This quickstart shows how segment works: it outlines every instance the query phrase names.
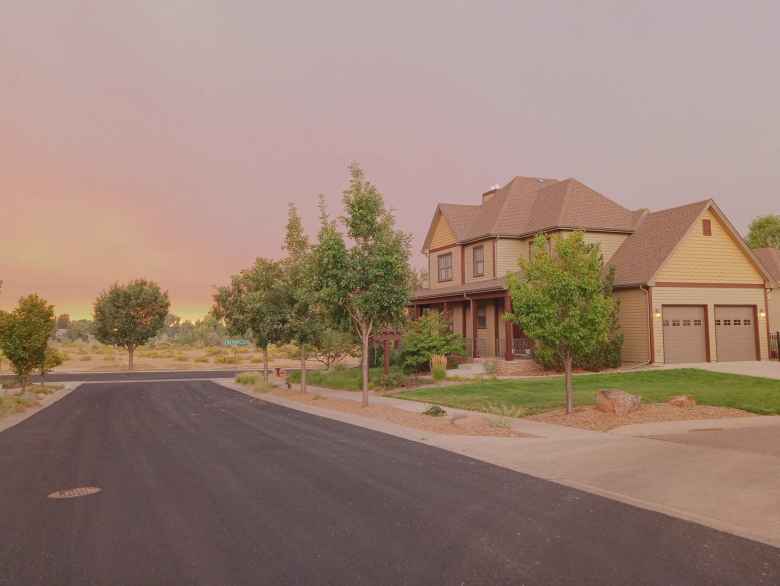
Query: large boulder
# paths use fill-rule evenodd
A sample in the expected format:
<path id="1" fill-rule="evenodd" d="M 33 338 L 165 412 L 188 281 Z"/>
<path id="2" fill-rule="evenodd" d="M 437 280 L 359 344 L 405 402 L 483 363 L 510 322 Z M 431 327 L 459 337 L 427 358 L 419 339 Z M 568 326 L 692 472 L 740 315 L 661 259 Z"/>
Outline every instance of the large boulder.
<path id="1" fill-rule="evenodd" d="M 641 397 L 627 393 L 621 390 L 613 389 L 605 389 L 597 391 L 596 402 L 596 408 L 601 411 L 607 413 L 611 413 L 619 416 L 623 416 L 640 408 L 641 402 Z"/>
<path id="2" fill-rule="evenodd" d="M 675 396 L 669 399 L 667 402 L 670 405 L 681 408 L 691 408 L 696 406 L 698 404 L 694 398 L 687 395 L 678 395 L 680 396 Z"/>

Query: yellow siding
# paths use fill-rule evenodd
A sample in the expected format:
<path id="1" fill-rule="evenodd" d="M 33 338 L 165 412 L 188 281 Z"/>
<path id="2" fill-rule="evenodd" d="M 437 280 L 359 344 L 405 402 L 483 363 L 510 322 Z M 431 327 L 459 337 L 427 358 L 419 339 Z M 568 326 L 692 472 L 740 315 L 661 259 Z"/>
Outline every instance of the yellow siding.
<path id="1" fill-rule="evenodd" d="M 660 311 L 663 305 L 706 305 L 709 324 L 709 339 L 712 361 L 717 361 L 717 352 L 714 322 L 714 305 L 756 305 L 759 311 L 766 311 L 763 288 L 724 288 L 694 287 L 683 288 L 669 287 L 653 287 L 652 292 L 654 314 L 656 309 Z M 663 335 L 663 329 L 662 320 L 654 315 L 653 321 L 656 362 L 664 362 Z M 766 328 L 766 317 L 759 317 L 758 328 L 761 360 L 767 359 L 768 354 Z M 716 230 L 713 225 L 713 235 Z"/>
<path id="2" fill-rule="evenodd" d="M 729 283 L 752 284 L 763 284 L 763 278 L 744 251 L 740 247 L 728 228 L 708 209 L 702 218 L 711 220 L 712 236 L 704 236 L 701 219 L 694 223 L 686 236 L 655 276 L 655 282 Z"/>
<path id="3" fill-rule="evenodd" d="M 493 250 L 494 240 L 481 242 L 465 247 L 465 262 L 466 282 L 479 281 L 493 279 L 494 277 L 493 273 L 494 255 Z M 484 258 L 485 262 L 484 273 L 482 277 L 475 277 L 473 273 L 474 266 L 473 261 L 473 252 L 474 248 L 479 246 L 484 246 Z"/>
<path id="4" fill-rule="evenodd" d="M 585 242 L 591 244 L 598 244 L 602 253 L 604 263 L 607 263 L 612 257 L 628 236 L 624 234 L 602 233 L 594 232 L 587 232 L 584 237 Z"/>
<path id="5" fill-rule="evenodd" d="M 462 252 L 462 247 L 458 246 L 454 246 L 441 251 L 429 254 L 429 271 L 430 287 L 434 289 L 461 285 L 461 260 L 460 256 Z M 438 257 L 450 253 L 452 254 L 453 260 L 452 271 L 453 279 L 448 281 L 442 282 L 438 282 Z"/>
<path id="6" fill-rule="evenodd" d="M 529 244 L 529 240 L 505 239 L 500 239 L 497 241 L 496 262 L 497 268 L 496 273 L 497 277 L 501 277 L 510 272 L 514 272 L 519 270 L 519 258 L 528 259 Z"/>
<path id="7" fill-rule="evenodd" d="M 444 217 L 440 213 L 434 226 L 431 241 L 430 248 L 434 250 L 441 247 L 455 244 L 457 240 L 455 235 Z"/>
<path id="8" fill-rule="evenodd" d="M 622 356 L 622 362 L 639 363 L 650 361 L 649 346 L 649 333 L 647 293 L 639 289 L 631 289 L 629 290 L 619 290 L 614 293 L 619 302 L 619 325 L 624 337 Z"/>

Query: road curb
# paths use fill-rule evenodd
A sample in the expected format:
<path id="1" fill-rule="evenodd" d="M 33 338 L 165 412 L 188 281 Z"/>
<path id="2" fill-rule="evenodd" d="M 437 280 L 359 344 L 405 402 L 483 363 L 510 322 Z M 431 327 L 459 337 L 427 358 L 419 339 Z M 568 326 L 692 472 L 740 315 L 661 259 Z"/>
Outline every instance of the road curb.
<path id="1" fill-rule="evenodd" d="M 49 395 L 45 396 L 39 405 L 20 413 L 13 414 L 0 418 L 0 433 L 9 429 L 15 426 L 57 402 L 81 386 L 82 382 L 68 382 L 63 384 L 64 388 Z"/>

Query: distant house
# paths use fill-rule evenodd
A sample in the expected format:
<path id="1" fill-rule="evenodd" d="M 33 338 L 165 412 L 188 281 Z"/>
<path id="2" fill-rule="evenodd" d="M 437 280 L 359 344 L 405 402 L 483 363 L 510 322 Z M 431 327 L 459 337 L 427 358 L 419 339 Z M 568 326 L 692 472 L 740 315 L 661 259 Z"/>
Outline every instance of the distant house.
<path id="1" fill-rule="evenodd" d="M 511 306 L 505 276 L 518 269 L 518 259 L 529 257 L 531 240 L 541 232 L 551 241 L 574 230 L 584 230 L 586 242 L 599 244 L 605 263 L 615 269 L 616 295 L 620 301 L 620 325 L 625 337 L 622 360 L 631 363 L 671 363 L 767 359 L 768 349 L 767 290 L 773 280 L 714 201 L 710 199 L 662 211 L 630 210 L 574 179 L 560 180 L 517 176 L 507 184 L 484 193 L 478 205 L 438 204 L 422 249 L 428 260 L 428 284 L 412 296 L 416 313 L 432 309 L 446 312 L 455 330 L 464 334 L 471 357 L 494 357 L 510 362 L 531 356 L 533 344 L 519 328 L 501 318 Z"/>
<path id="2" fill-rule="evenodd" d="M 780 250 L 773 248 L 762 248 L 754 250 L 754 252 L 765 268 L 772 280 L 770 291 L 768 293 L 768 326 L 771 332 L 780 332 Z"/>

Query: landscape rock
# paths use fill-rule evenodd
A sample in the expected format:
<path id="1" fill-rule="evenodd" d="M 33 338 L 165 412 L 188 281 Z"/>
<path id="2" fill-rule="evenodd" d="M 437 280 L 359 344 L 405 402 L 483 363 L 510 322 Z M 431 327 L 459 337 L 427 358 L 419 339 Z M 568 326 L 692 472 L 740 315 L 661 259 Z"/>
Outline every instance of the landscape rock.
<path id="1" fill-rule="evenodd" d="M 669 399 L 667 402 L 670 405 L 681 408 L 691 408 L 696 407 L 697 403 L 695 399 L 687 395 L 678 395 L 680 396 L 675 396 Z"/>
<path id="2" fill-rule="evenodd" d="M 597 391 L 596 402 L 596 408 L 601 411 L 607 413 L 611 413 L 619 416 L 623 416 L 639 409 L 641 402 L 641 397 L 627 393 L 625 391 L 614 389 L 605 389 Z"/>

